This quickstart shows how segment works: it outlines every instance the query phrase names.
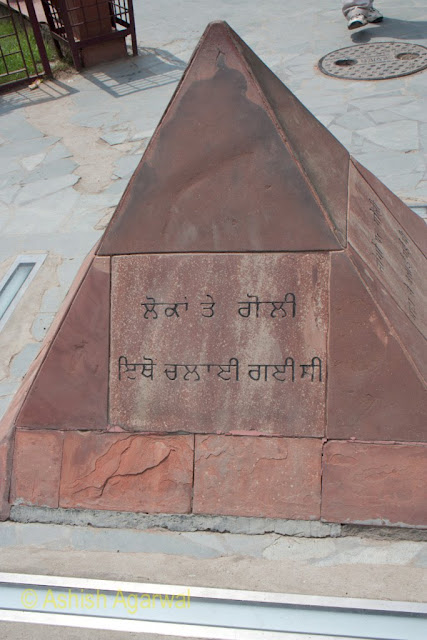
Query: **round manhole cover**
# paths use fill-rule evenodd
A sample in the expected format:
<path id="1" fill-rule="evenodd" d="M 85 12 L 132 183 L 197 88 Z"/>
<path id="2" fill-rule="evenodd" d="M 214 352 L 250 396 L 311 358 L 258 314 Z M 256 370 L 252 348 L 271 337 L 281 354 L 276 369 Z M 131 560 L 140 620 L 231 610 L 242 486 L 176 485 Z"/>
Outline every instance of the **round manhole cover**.
<path id="1" fill-rule="evenodd" d="M 427 68 L 427 48 L 420 45 L 397 42 L 381 42 L 372 44 L 364 44 L 348 47 L 331 52 L 322 58 L 319 62 L 319 67 L 322 72 L 328 75 L 344 79 L 363 80 L 379 80 L 399 77 L 412 74 Z"/>

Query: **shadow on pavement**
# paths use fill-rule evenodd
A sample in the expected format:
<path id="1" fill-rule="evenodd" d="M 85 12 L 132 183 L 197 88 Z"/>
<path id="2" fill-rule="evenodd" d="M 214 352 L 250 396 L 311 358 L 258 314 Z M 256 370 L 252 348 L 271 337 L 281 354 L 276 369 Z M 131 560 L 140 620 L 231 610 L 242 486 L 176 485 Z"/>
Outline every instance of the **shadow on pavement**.
<path id="1" fill-rule="evenodd" d="M 78 90 L 57 79 L 53 79 L 42 83 L 38 88 L 31 90 L 27 87 L 5 93 L 0 96 L 0 113 L 4 113 L 19 108 L 56 100 L 78 93 Z"/>
<path id="2" fill-rule="evenodd" d="M 357 44 L 369 42 L 373 39 L 378 38 L 393 38 L 399 40 L 427 40 L 427 21 L 412 21 L 390 18 L 385 18 L 380 24 L 371 26 L 354 32 L 351 36 L 352 41 Z"/>
<path id="3" fill-rule="evenodd" d="M 186 63 L 165 50 L 139 47 L 139 57 L 124 59 L 113 64 L 103 65 L 93 70 L 89 70 L 84 73 L 85 78 L 112 96 L 117 98 L 142 91 L 178 82 L 186 66 Z"/>

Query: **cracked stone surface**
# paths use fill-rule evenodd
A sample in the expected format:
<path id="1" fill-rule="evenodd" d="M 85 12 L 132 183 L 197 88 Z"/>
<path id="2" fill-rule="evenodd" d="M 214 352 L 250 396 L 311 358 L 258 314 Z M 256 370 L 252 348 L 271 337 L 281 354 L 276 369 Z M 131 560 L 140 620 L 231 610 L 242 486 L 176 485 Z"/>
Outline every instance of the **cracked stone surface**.
<path id="1" fill-rule="evenodd" d="M 64 444 L 64 450 L 61 475 L 60 507 L 106 508 L 129 511 L 159 513 L 185 513 L 190 512 L 192 488 L 193 466 L 193 436 L 160 437 L 152 436 L 130 436 L 126 434 L 102 434 L 98 436 L 89 432 L 66 433 Z"/>
<path id="2" fill-rule="evenodd" d="M 220 17 L 229 23 L 311 111 L 346 145 L 351 153 L 403 199 L 419 206 L 427 201 L 426 72 L 389 81 L 359 82 L 324 77 L 316 68 L 317 61 L 331 50 L 379 38 L 427 45 L 425 3 L 409 0 L 403 5 L 397 0 L 387 2 L 385 22 L 349 33 L 336 1 L 328 0 L 320 4 L 309 0 L 301 7 L 279 6 L 272 0 L 260 4 L 250 0 L 242 13 L 240 4 L 222 0 L 193 7 L 191 3 L 173 3 L 161 0 L 152 4 L 135 3 L 136 24 L 140 55 L 42 84 L 35 92 L 24 89 L 3 95 L 0 100 L 0 159 L 3 165 L 0 180 L 0 279 L 18 255 L 25 253 L 48 253 L 48 258 L 0 335 L 0 383 L 16 388 L 38 349 L 32 344 L 40 344 L 45 331 L 32 326 L 42 312 L 49 321 L 57 311 L 84 256 L 98 240 L 126 186 L 127 181 L 167 105 L 198 40 L 208 22 Z M 5 412 L 14 391 L 0 399 L 0 416 Z M 60 270 L 73 259 L 75 263 L 62 278 Z M 22 366 L 11 366 L 22 350 Z M 425 208 L 417 212 L 426 219 Z"/>

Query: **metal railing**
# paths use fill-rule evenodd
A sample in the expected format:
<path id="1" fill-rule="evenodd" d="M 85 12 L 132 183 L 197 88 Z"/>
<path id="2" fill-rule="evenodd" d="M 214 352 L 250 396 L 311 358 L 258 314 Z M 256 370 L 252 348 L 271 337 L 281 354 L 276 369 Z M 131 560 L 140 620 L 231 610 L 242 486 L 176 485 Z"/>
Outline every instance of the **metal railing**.
<path id="1" fill-rule="evenodd" d="M 20 85 L 28 83 L 44 75 L 51 76 L 51 70 L 46 50 L 32 0 L 15 0 L 12 7 L 10 0 L 6 0 L 6 4 L 2 5 L 0 15 L 0 91 L 5 91 Z"/>

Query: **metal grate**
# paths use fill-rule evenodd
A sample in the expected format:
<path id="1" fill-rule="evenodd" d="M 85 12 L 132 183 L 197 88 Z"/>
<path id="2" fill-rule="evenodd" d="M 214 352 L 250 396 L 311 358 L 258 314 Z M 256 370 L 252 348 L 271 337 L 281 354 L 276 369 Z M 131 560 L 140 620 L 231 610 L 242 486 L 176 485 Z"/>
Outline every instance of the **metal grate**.
<path id="1" fill-rule="evenodd" d="M 58 43 L 65 43 L 69 46 L 75 67 L 79 70 L 83 67 L 81 52 L 84 48 L 95 45 L 117 38 L 131 37 L 133 56 L 138 54 L 132 0 L 42 0 L 48 23 L 51 33 L 57 44 L 58 53 L 61 53 Z"/>
<path id="2" fill-rule="evenodd" d="M 6 4 L 1 7 L 0 20 L 0 90 L 10 89 L 20 84 L 27 83 L 45 74 L 51 75 L 50 65 L 33 4 L 31 0 L 15 0 L 12 8 L 10 1 L 6 0 Z"/>
<path id="3" fill-rule="evenodd" d="M 362 44 L 333 51 L 322 58 L 319 63 L 320 70 L 327 75 L 345 79 L 360 80 L 378 80 L 395 78 L 412 74 L 427 68 L 427 48 L 420 45 L 402 42 L 381 42 L 372 44 Z"/>

